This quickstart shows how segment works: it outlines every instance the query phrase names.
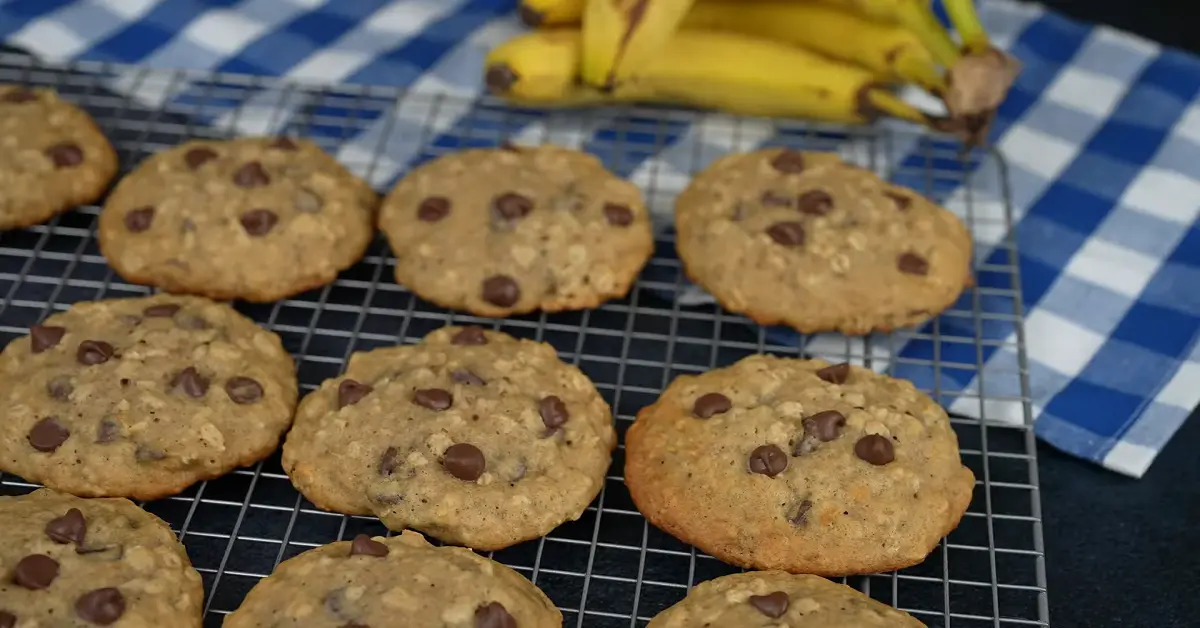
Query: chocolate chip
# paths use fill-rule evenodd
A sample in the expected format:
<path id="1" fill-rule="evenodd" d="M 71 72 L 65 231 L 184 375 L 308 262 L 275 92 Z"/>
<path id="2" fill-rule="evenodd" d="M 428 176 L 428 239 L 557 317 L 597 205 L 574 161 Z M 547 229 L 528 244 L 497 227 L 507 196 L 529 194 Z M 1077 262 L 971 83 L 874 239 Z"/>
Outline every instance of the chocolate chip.
<path id="1" fill-rule="evenodd" d="M 253 237 L 260 237 L 265 235 L 271 231 L 278 221 L 278 217 L 273 211 L 266 209 L 255 209 L 243 213 L 240 218 L 240 222 L 247 234 Z"/>
<path id="2" fill-rule="evenodd" d="M 474 617 L 474 628 L 517 628 L 517 622 L 499 602 L 491 602 L 480 606 L 476 609 Z"/>
<path id="3" fill-rule="evenodd" d="M 771 190 L 763 192 L 760 198 L 761 204 L 767 207 L 782 207 L 791 206 L 794 200 L 789 196 L 777 193 Z"/>
<path id="4" fill-rule="evenodd" d="M 724 413 L 728 411 L 732 408 L 732 401 L 722 393 L 705 393 L 695 401 L 692 410 L 693 416 L 703 419 L 708 419 L 715 415 Z"/>
<path id="5" fill-rule="evenodd" d="M 388 447 L 382 455 L 378 467 L 378 471 L 381 476 L 391 475 L 399 463 L 399 450 L 395 447 Z"/>
<path id="6" fill-rule="evenodd" d="M 517 193 L 512 192 L 508 192 L 495 197 L 492 202 L 493 211 L 498 217 L 507 221 L 515 221 L 521 219 L 532 211 L 534 206 L 532 199 Z"/>
<path id="7" fill-rule="evenodd" d="M 840 435 L 842 427 L 846 424 L 846 418 L 839 412 L 830 410 L 819 412 L 803 420 L 803 425 L 806 433 L 810 434 L 822 441 L 826 442 L 834 440 Z"/>
<path id="8" fill-rule="evenodd" d="M 352 379 L 345 379 L 338 385 L 338 408 L 340 409 L 348 405 L 352 405 L 357 403 L 364 397 L 373 391 L 373 387 Z"/>
<path id="9" fill-rule="evenodd" d="M 178 373 L 171 381 L 171 388 L 179 390 L 190 397 L 199 399 L 205 396 L 209 386 L 209 381 L 200 374 L 195 367 L 189 366 Z"/>
<path id="10" fill-rule="evenodd" d="M 84 340 L 79 344 L 76 354 L 76 360 L 81 364 L 88 366 L 92 366 L 102 364 L 110 360 L 114 354 L 114 348 L 110 344 L 103 341 L 89 340 Z"/>
<path id="11" fill-rule="evenodd" d="M 185 162 L 189 168 L 193 170 L 197 169 L 206 163 L 218 157 L 218 154 L 213 150 L 203 147 L 189 149 L 184 156 Z"/>
<path id="12" fill-rule="evenodd" d="M 225 390 L 229 398 L 236 404 L 243 405 L 255 403 L 261 400 L 264 392 L 261 384 L 256 380 L 251 378 L 238 376 L 228 379 L 225 385 Z"/>
<path id="13" fill-rule="evenodd" d="M 834 202 L 832 196 L 823 190 L 810 190 L 798 196 L 798 208 L 800 212 L 807 215 L 820 216 L 826 215 L 832 211 Z"/>
<path id="14" fill-rule="evenodd" d="M 785 149 L 779 153 L 770 161 L 770 165 L 776 170 L 782 173 L 789 174 L 794 174 L 802 172 L 805 167 L 804 155 L 801 152 Z"/>
<path id="15" fill-rule="evenodd" d="M 772 618 L 778 618 L 782 616 L 787 612 L 790 602 L 789 596 L 785 592 L 777 591 L 766 595 L 754 595 L 749 597 L 749 603 L 762 614 Z"/>
<path id="16" fill-rule="evenodd" d="M 927 274 L 929 269 L 929 265 L 926 259 L 916 254 L 907 252 L 899 256 L 897 263 L 898 269 L 904 273 L 923 276 Z"/>
<path id="17" fill-rule="evenodd" d="M 362 555 L 374 557 L 386 557 L 389 553 L 389 548 L 383 543 L 374 540 L 369 536 L 365 534 L 358 534 L 353 538 L 350 550 L 350 556 Z"/>
<path id="18" fill-rule="evenodd" d="M 625 227 L 633 223 L 634 219 L 633 211 L 626 204 L 606 203 L 603 207 L 603 212 L 607 222 L 611 225 Z"/>
<path id="19" fill-rule="evenodd" d="M 486 385 L 486 381 L 471 371 L 466 369 L 457 369 L 451 372 L 451 378 L 453 382 L 464 385 L 475 386 L 482 386 Z"/>
<path id="20" fill-rule="evenodd" d="M 58 375 L 47 382 L 46 389 L 49 396 L 57 400 L 64 401 L 68 401 L 73 390 L 72 378 L 68 375 Z"/>
<path id="21" fill-rule="evenodd" d="M 912 199 L 908 197 L 893 191 L 885 191 L 883 194 L 892 200 L 898 210 L 903 211 L 907 210 L 911 206 Z"/>
<path id="22" fill-rule="evenodd" d="M 506 275 L 495 275 L 483 280 L 481 294 L 483 300 L 495 306 L 504 308 L 510 307 L 518 302 L 521 294 L 520 287 L 514 279 Z"/>
<path id="23" fill-rule="evenodd" d="M 78 598 L 75 604 L 75 610 L 77 615 L 86 621 L 101 625 L 109 625 L 117 621 L 124 614 L 126 606 L 125 598 L 118 589 L 109 587 L 93 590 Z"/>
<path id="24" fill-rule="evenodd" d="M 350 607 L 353 603 L 347 601 L 345 588 L 340 588 L 329 592 L 324 598 L 323 605 L 328 612 L 338 618 L 346 618 L 350 611 Z"/>
<path id="25" fill-rule="evenodd" d="M 805 231 L 803 226 L 800 222 L 790 221 L 786 221 L 773 224 L 767 229 L 767 233 L 772 240 L 781 245 L 790 247 L 803 245 L 805 241 Z"/>
<path id="26" fill-rule="evenodd" d="M 854 450 L 857 457 L 873 465 L 880 466 L 888 464 L 894 460 L 894 449 L 891 441 L 886 437 L 876 434 L 870 434 L 861 438 L 856 442 Z"/>
<path id="27" fill-rule="evenodd" d="M 245 188 L 250 188 L 264 186 L 270 183 L 270 178 L 260 162 L 256 161 L 250 161 L 245 164 L 235 171 L 232 178 L 235 185 Z"/>
<path id="28" fill-rule="evenodd" d="M 539 414 L 544 424 L 548 429 L 553 430 L 557 429 L 563 426 L 569 418 L 569 412 L 564 402 L 557 396 L 551 395 L 541 399 L 538 404 Z"/>
<path id="29" fill-rule="evenodd" d="M 450 213 L 451 207 L 451 202 L 448 198 L 440 196 L 433 196 L 422 200 L 417 209 L 417 216 L 420 221 L 427 222 L 437 222 L 443 219 Z"/>
<path id="30" fill-rule="evenodd" d="M 294 207 L 301 213 L 317 213 L 322 209 L 323 205 L 322 198 L 317 194 L 305 188 L 301 188 L 295 192 L 293 203 Z"/>
<path id="31" fill-rule="evenodd" d="M 182 307 L 176 304 L 160 304 L 145 308 L 142 315 L 149 318 L 166 318 L 173 317 Z"/>
<path id="32" fill-rule="evenodd" d="M 99 423 L 97 430 L 97 443 L 109 443 L 118 440 L 121 436 L 121 424 L 110 418 L 103 418 Z"/>
<path id="33" fill-rule="evenodd" d="M 754 449 L 749 458 L 749 470 L 754 473 L 766 475 L 773 478 L 784 471 L 788 465 L 788 456 L 775 445 L 763 445 Z"/>
<path id="34" fill-rule="evenodd" d="M 67 544 L 72 543 L 79 545 L 83 543 L 86 535 L 86 521 L 81 511 L 76 508 L 71 508 L 63 515 L 48 522 L 44 528 L 45 534 L 53 541 L 60 544 Z"/>
<path id="35" fill-rule="evenodd" d="M 49 587 L 58 575 L 59 571 L 59 563 L 47 555 L 33 554 L 24 557 L 16 565 L 13 572 L 13 582 L 22 587 L 32 590 L 40 590 Z"/>
<path id="36" fill-rule="evenodd" d="M 206 320 L 198 316 L 184 316 L 176 318 L 175 322 L 176 326 L 182 329 L 193 330 L 201 330 L 208 329 L 210 326 Z"/>
<path id="37" fill-rule="evenodd" d="M 469 326 L 463 328 L 455 334 L 451 340 L 451 344 L 456 345 L 487 345 L 487 339 L 483 329 L 477 326 Z"/>
<path id="38" fill-rule="evenodd" d="M 167 455 L 163 451 L 144 444 L 139 444 L 135 450 L 135 460 L 139 462 L 155 462 L 165 459 Z"/>
<path id="39" fill-rule="evenodd" d="M 294 151 L 299 147 L 291 138 L 284 136 L 279 136 L 268 146 L 271 148 L 289 151 Z"/>
<path id="40" fill-rule="evenodd" d="M 0 628 L 14 628 L 17 620 L 16 616 L 6 611 L 0 611 Z"/>
<path id="41" fill-rule="evenodd" d="M 46 417 L 34 424 L 27 436 L 29 443 L 35 450 L 46 453 L 54 452 L 70 437 L 70 431 L 53 417 Z"/>
<path id="42" fill-rule="evenodd" d="M 156 209 L 152 206 L 146 206 L 131 210 L 124 215 L 124 224 L 127 230 L 133 233 L 140 233 L 149 229 L 152 225 Z"/>
<path id="43" fill-rule="evenodd" d="M 413 396 L 413 402 L 425 408 L 436 411 L 442 411 L 447 409 L 453 404 L 453 397 L 447 390 L 433 388 L 431 389 L 420 389 L 416 390 Z"/>
<path id="44" fill-rule="evenodd" d="M 31 353 L 36 354 L 43 352 L 58 345 L 67 330 L 63 327 L 57 326 L 34 325 L 30 327 L 31 349 Z"/>
<path id="45" fill-rule="evenodd" d="M 37 99 L 37 94 L 28 88 L 20 87 L 15 87 L 3 95 L 2 99 L 4 102 L 17 104 L 30 102 Z"/>
<path id="46" fill-rule="evenodd" d="M 788 520 L 794 525 L 802 525 L 808 523 L 808 516 L 813 506 L 812 502 L 806 499 L 799 502 L 788 516 Z"/>
<path id="47" fill-rule="evenodd" d="M 815 374 L 821 379 L 827 382 L 835 384 L 844 384 L 848 379 L 851 371 L 849 363 L 841 363 L 818 369 Z"/>
<path id="48" fill-rule="evenodd" d="M 58 169 L 78 166 L 83 162 L 84 156 L 81 148 L 75 142 L 63 142 L 54 145 L 46 149 L 44 153 L 54 164 Z"/>
<path id="49" fill-rule="evenodd" d="M 472 482 L 478 479 L 486 469 L 486 461 L 483 453 L 476 447 L 470 444 L 459 443 L 449 447 L 444 453 L 442 463 L 447 472 L 461 480 Z"/>

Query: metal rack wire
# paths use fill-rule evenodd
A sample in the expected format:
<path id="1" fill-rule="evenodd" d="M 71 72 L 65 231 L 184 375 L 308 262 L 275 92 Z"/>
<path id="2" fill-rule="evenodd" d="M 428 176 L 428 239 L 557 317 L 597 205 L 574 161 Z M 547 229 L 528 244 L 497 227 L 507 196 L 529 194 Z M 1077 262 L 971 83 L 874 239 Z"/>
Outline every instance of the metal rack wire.
<path id="1" fill-rule="evenodd" d="M 449 322 L 474 321 L 550 343 L 590 376 L 614 408 L 619 433 L 678 374 L 699 372 L 759 352 L 848 360 L 912 378 L 936 399 L 971 416 L 954 418 L 965 462 L 979 479 L 973 504 L 963 522 L 922 565 L 893 573 L 850 579 L 850 584 L 937 627 L 1048 625 L 1035 443 L 1030 429 L 1016 258 L 1006 198 L 991 212 L 972 201 L 979 177 L 1005 177 L 999 156 L 980 150 L 961 155 L 957 145 L 890 128 L 853 129 L 736 118 L 681 110 L 641 109 L 553 112 L 511 108 L 487 99 L 379 87 L 303 85 L 245 76 L 155 70 L 91 63 L 49 67 L 22 55 L 0 54 L 0 81 L 49 86 L 90 111 L 118 148 L 125 171 L 150 154 L 189 138 L 282 132 L 311 137 L 382 190 L 415 163 L 464 147 L 547 141 L 585 148 L 640 185 L 658 216 L 668 217 L 672 200 L 693 173 L 722 152 L 773 143 L 840 152 L 849 159 L 929 193 L 958 188 L 965 220 L 979 238 L 978 282 L 951 311 L 924 328 L 854 340 L 833 336 L 795 338 L 754 324 L 695 298 L 674 255 L 670 229 L 660 229 L 658 251 L 629 297 L 592 311 L 488 321 L 448 312 L 417 299 L 390 279 L 392 260 L 382 241 L 332 285 L 271 305 L 239 305 L 239 309 L 280 334 L 297 361 L 300 381 L 306 391 L 339 372 L 349 352 L 411 341 Z M 646 524 L 622 484 L 623 452 L 619 448 L 603 492 L 580 520 L 563 526 L 544 538 L 493 554 L 531 579 L 563 610 L 567 626 L 641 626 L 702 581 L 734 570 Z M 377 520 L 320 512 L 293 490 L 276 458 L 196 486 L 176 497 L 144 505 L 177 529 L 206 585 L 206 626 L 216 626 L 279 561 L 312 547 L 359 533 L 385 534 Z M 0 233 L 0 343 L 6 343 L 50 312 L 83 300 L 144 294 L 146 289 L 124 283 L 106 266 L 93 238 L 97 207 L 85 207 L 28 230 Z M 1017 356 L 1012 369 L 985 369 L 985 361 L 999 351 Z M 12 476 L 0 477 L 0 494 L 22 493 L 33 487 Z"/>

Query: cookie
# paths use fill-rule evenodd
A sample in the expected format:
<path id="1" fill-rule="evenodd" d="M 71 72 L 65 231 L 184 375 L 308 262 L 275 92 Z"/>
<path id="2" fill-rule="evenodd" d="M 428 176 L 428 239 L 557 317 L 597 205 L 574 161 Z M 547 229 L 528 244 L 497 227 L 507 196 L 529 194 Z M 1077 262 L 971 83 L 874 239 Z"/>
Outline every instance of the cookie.
<path id="1" fill-rule="evenodd" d="M 725 309 L 748 316 L 762 325 L 785 324 L 805 333 L 836 331 L 854 335 L 918 325 L 952 305 L 970 281 L 971 237 L 959 219 L 914 191 L 888 183 L 866 170 L 846 164 L 833 154 L 768 149 L 721 158 L 695 178 L 676 201 L 677 249 L 688 277 L 711 293 Z"/>
<path id="2" fill-rule="evenodd" d="M 283 449 L 283 466 L 295 486 L 317 507 L 347 514 L 377 514 L 391 530 L 416 529 L 446 542 L 490 551 L 544 535 L 563 522 L 577 519 L 601 489 L 616 440 L 609 407 L 582 371 L 560 361 L 552 346 L 473 327 L 447 327 L 433 332 L 416 345 L 385 348 L 353 354 L 344 375 L 328 380 L 302 401 Z"/>
<path id="3" fill-rule="evenodd" d="M 639 510 L 656 526 L 726 562 L 753 569 L 773 569 L 830 576 L 888 571 L 919 563 L 956 526 L 971 500 L 975 477 L 960 461 L 957 439 L 945 411 L 909 383 L 846 364 L 830 365 L 822 361 L 750 356 L 729 367 L 677 378 L 654 404 L 643 409 L 626 435 L 625 481 Z"/>
<path id="4" fill-rule="evenodd" d="M 778 571 L 733 574 L 702 583 L 693 589 L 684 600 L 662 612 L 651 620 L 647 628 L 690 628 L 702 626 L 724 626 L 742 628 L 925 628 L 923 624 L 908 614 L 874 600 L 851 587 L 811 575 L 794 575 Z"/>
<path id="5" fill-rule="evenodd" d="M 0 231 L 35 225 L 79 205 L 93 203 L 101 197 L 118 171 L 118 158 L 112 146 L 89 115 L 79 108 L 60 99 L 52 90 L 0 84 L 0 220 Z"/>
<path id="6" fill-rule="evenodd" d="M 273 574 L 255 585 L 239 608 L 225 619 L 224 628 L 332 628 L 404 626 L 408 628 L 561 628 L 562 614 L 536 586 L 508 567 L 461 548 L 432 546 L 418 533 L 406 532 L 391 538 L 358 536 L 351 541 L 341 541 L 309 550 L 280 564 Z"/>
<path id="7" fill-rule="evenodd" d="M 5 532 L 0 551 L 0 621 L 0 628 L 68 626 L 169 626 L 173 628 L 200 627 L 204 593 L 200 575 L 192 567 L 182 544 L 164 522 L 125 499 L 83 499 L 45 489 L 17 497 L 0 497 L 0 529 Z"/>
<path id="8" fill-rule="evenodd" d="M 636 186 L 610 173 L 592 155 L 552 145 L 469 150 L 445 156 L 415 169 L 396 186 L 384 201 L 379 222 L 396 257 L 396 280 L 430 303 L 483 316 L 500 317 L 540 310 L 549 312 L 592 308 L 609 299 L 625 296 L 653 251 L 652 221 Z"/>
<path id="9" fill-rule="evenodd" d="M 374 236 L 375 192 L 311 141 L 281 137 L 239 139 L 228 141 L 191 141 L 153 155 L 119 183 L 100 214 L 99 247 L 111 266 L 126 280 L 177 293 L 199 294 L 222 300 L 275 301 L 329 283 L 343 270 L 358 262 Z"/>
<path id="10" fill-rule="evenodd" d="M 0 470 L 76 495 L 125 497 L 148 500 L 178 493 L 199 480 L 213 478 L 262 459 L 274 451 L 283 432 L 289 427 L 298 394 L 292 360 L 277 337 L 228 307 L 199 297 L 159 295 L 79 303 L 31 328 L 30 335 L 13 340 L 0 355 Z"/>

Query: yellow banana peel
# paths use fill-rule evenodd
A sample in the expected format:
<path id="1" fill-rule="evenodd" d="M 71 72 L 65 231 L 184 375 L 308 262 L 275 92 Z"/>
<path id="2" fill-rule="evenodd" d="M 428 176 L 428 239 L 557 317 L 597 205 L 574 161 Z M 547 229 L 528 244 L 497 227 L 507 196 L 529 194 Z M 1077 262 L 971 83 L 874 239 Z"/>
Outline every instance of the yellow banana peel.
<path id="1" fill-rule="evenodd" d="M 609 89 L 623 81 L 634 71 L 656 57 L 678 28 L 684 16 L 692 6 L 693 0 L 587 0 L 583 16 L 583 46 L 581 75 L 584 82 L 595 87 Z"/>
<path id="2" fill-rule="evenodd" d="M 518 9 L 520 17 L 525 24 L 531 27 L 546 27 L 564 25 L 576 25 L 580 23 L 587 0 L 522 0 Z"/>
<path id="3" fill-rule="evenodd" d="M 847 62 L 867 68 L 883 79 L 915 84 L 935 94 L 943 94 L 946 87 L 944 74 L 920 40 L 911 31 L 894 23 L 876 21 L 828 4 L 779 0 L 756 2 L 699 0 L 683 21 L 683 29 L 723 30 L 795 45 Z"/>

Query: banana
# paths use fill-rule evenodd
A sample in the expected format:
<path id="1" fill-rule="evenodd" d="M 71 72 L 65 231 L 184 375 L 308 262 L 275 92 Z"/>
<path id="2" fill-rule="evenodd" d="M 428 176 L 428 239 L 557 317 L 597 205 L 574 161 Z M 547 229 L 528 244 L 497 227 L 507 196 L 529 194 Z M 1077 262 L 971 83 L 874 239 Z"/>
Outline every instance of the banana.
<path id="1" fill-rule="evenodd" d="M 958 131 L 948 120 L 928 115 L 897 97 L 876 79 L 872 72 L 789 45 L 728 33 L 703 30 L 678 31 L 653 58 L 606 92 L 580 84 L 570 62 L 561 61 L 571 50 L 582 51 L 580 31 L 560 30 L 525 34 L 498 47 L 488 57 L 486 83 L 492 92 L 524 104 L 568 106 L 624 102 L 645 102 L 713 108 L 737 114 L 806 118 L 859 125 L 887 115 L 943 131 Z"/>
<path id="2" fill-rule="evenodd" d="M 854 13 L 858 13 L 876 21 L 901 25 L 911 31 L 925 46 L 937 62 L 944 67 L 949 68 L 963 56 L 960 49 L 934 14 L 931 7 L 931 0 L 818 0 L 823 4 L 839 7 Z"/>
<path id="3" fill-rule="evenodd" d="M 533 28 L 579 23 L 583 14 L 586 0 L 521 0 L 518 10 L 520 17 L 525 24 Z"/>
<path id="4" fill-rule="evenodd" d="M 693 4 L 693 0 L 587 0 L 583 17 L 583 50 L 581 75 L 584 82 L 595 87 L 609 89 L 626 79 L 631 73 L 655 57 L 678 28 L 681 21 Z"/>
<path id="5" fill-rule="evenodd" d="M 912 32 L 895 24 L 871 20 L 858 13 L 852 13 L 830 5 L 778 0 L 758 2 L 698 0 L 683 22 L 683 29 L 724 30 L 800 46 L 836 59 L 862 66 L 887 79 L 914 83 L 939 96 L 947 90 L 944 75 L 934 62 L 930 53 Z"/>
<path id="6" fill-rule="evenodd" d="M 985 134 L 997 108 L 1003 101 L 1021 70 L 1020 61 L 992 46 L 988 34 L 980 22 L 973 0 L 943 0 L 943 5 L 962 41 L 965 55 L 948 69 L 948 78 L 952 88 L 945 94 L 945 101 L 951 113 L 977 134 Z"/>

